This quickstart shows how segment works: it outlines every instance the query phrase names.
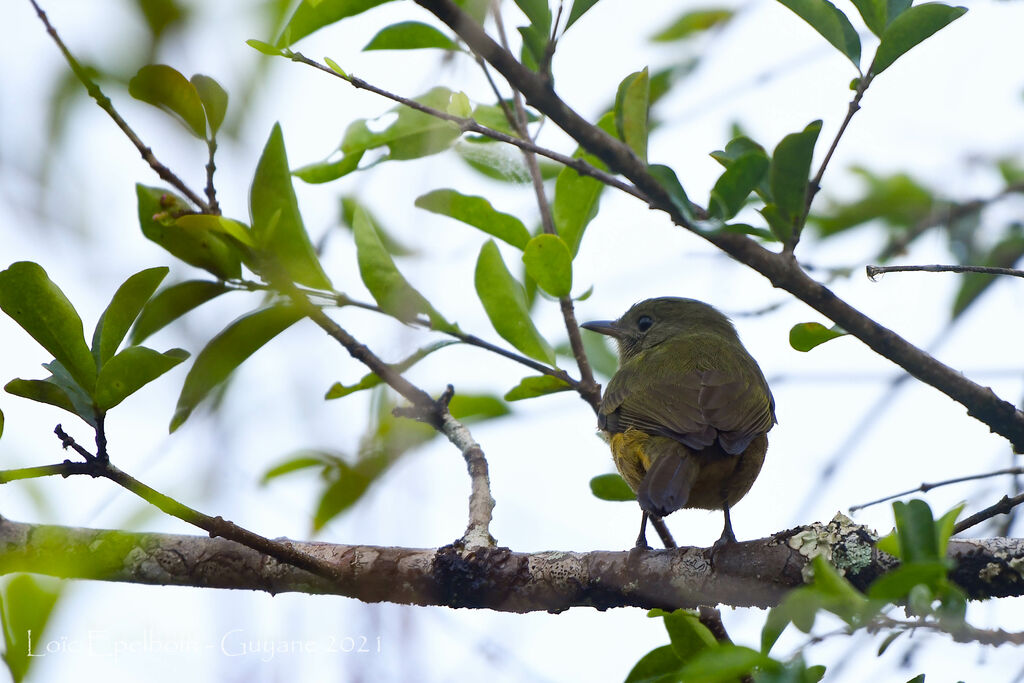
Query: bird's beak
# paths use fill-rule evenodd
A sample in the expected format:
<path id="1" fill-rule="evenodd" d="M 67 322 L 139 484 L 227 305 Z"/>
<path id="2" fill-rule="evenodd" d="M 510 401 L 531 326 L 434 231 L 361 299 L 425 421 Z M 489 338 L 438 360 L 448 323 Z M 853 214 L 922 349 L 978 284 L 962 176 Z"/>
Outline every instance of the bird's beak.
<path id="1" fill-rule="evenodd" d="M 611 320 L 605 320 L 601 321 L 592 321 L 581 324 L 582 328 L 618 339 L 624 336 L 624 332 L 619 326 L 617 321 Z"/>

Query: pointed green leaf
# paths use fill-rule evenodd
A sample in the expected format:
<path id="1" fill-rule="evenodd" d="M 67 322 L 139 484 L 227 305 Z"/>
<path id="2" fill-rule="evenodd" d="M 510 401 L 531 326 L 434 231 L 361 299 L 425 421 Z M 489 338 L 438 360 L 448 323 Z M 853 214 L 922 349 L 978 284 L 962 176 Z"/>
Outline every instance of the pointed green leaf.
<path id="1" fill-rule="evenodd" d="M 332 465 L 336 461 L 326 459 L 320 452 L 314 451 L 300 451 L 299 453 L 274 466 L 267 470 L 261 478 L 260 484 L 264 485 L 281 476 L 305 469 L 316 467 L 322 467 Z"/>
<path id="2" fill-rule="evenodd" d="M 417 207 L 439 214 L 445 215 L 477 228 L 520 249 L 525 249 L 530 239 L 530 233 L 519 219 L 514 216 L 498 211 L 484 197 L 465 195 L 453 189 L 439 189 L 420 196 L 414 201 Z"/>
<path id="3" fill-rule="evenodd" d="M 364 51 L 379 50 L 400 50 L 434 48 L 455 51 L 459 49 L 458 45 L 444 33 L 432 26 L 424 23 L 413 21 L 406 21 L 390 25 L 380 30 L 363 49 Z"/>
<path id="4" fill-rule="evenodd" d="M 362 150 L 356 153 L 344 155 L 341 159 L 331 162 L 323 162 L 311 164 L 296 169 L 291 173 L 305 182 L 312 184 L 321 184 L 335 180 L 356 171 L 364 153 Z"/>
<path id="5" fill-rule="evenodd" d="M 74 408 L 73 412 L 91 426 L 96 427 L 97 423 L 97 411 L 92 396 L 86 393 L 84 389 L 75 381 L 65 367 L 57 359 L 41 365 L 52 374 L 43 381 L 49 382 L 59 387 L 69 399 Z"/>
<path id="6" fill-rule="evenodd" d="M 500 336 L 526 355 L 541 361 L 554 365 L 555 361 L 554 353 L 547 341 L 540 334 L 530 318 L 523 287 L 512 275 L 506 266 L 496 245 L 491 239 L 483 245 L 478 258 L 475 271 L 475 285 L 477 293 L 493 326 Z"/>
<path id="7" fill-rule="evenodd" d="M 900 559 L 906 563 L 934 561 L 941 558 L 938 552 L 938 539 L 931 510 L 927 503 L 915 498 L 907 503 L 896 501 L 893 506 L 900 549 Z"/>
<path id="8" fill-rule="evenodd" d="M 402 243 L 390 233 L 369 208 L 353 196 L 342 196 L 341 201 L 341 224 L 351 230 L 354 224 L 356 210 L 362 210 L 371 223 L 381 242 L 388 253 L 394 256 L 409 256 L 416 255 L 418 251 Z"/>
<path id="9" fill-rule="evenodd" d="M 552 207 L 552 213 L 557 233 L 569 247 L 574 259 L 578 251 L 586 228 L 597 214 L 600 196 L 605 184 L 589 176 L 583 176 L 568 167 L 564 167 L 557 176 Z M 615 129 L 615 112 L 607 112 L 598 122 L 597 126 L 614 136 Z M 588 154 L 580 147 L 574 153 L 574 158 L 582 158 L 597 168 L 604 169 L 605 165 L 599 159 Z"/>
<path id="10" fill-rule="evenodd" d="M 617 91 L 614 110 L 616 127 L 620 138 L 627 144 L 640 159 L 647 162 L 648 114 L 650 102 L 650 80 L 648 68 L 627 76 L 620 84 Z"/>
<path id="11" fill-rule="evenodd" d="M 189 264 L 206 270 L 221 279 L 238 279 L 241 275 L 241 257 L 237 249 L 219 234 L 210 231 L 203 225 L 178 224 L 179 219 L 193 211 L 184 199 L 167 190 L 136 184 L 140 226 L 144 235 L 176 257 Z"/>
<path id="12" fill-rule="evenodd" d="M 164 110 L 176 116 L 199 138 L 206 139 L 207 123 L 202 101 L 196 87 L 174 68 L 166 65 L 148 65 L 142 67 L 129 82 L 129 94 L 135 98 Z"/>
<path id="13" fill-rule="evenodd" d="M 858 11 L 868 28 L 877 36 L 881 36 L 888 22 L 887 11 L 887 0 L 851 0 Z"/>
<path id="14" fill-rule="evenodd" d="M 95 361 L 85 341 L 82 321 L 74 307 L 57 285 L 51 281 L 42 267 L 32 262 L 16 262 L 0 273 L 0 308 L 61 363 L 80 386 L 89 394 L 94 390 L 97 372 Z"/>
<path id="15" fill-rule="evenodd" d="M 283 50 L 263 41 L 255 39 L 249 39 L 245 41 L 247 45 L 267 56 L 283 56 Z"/>
<path id="16" fill-rule="evenodd" d="M 429 317 L 434 328 L 440 330 L 453 329 L 451 325 L 431 305 L 401 274 L 381 241 L 371 220 L 362 207 L 357 207 L 353 218 L 353 228 L 360 274 L 364 283 L 382 310 L 404 322 L 412 322 L 421 312 Z"/>
<path id="17" fill-rule="evenodd" d="M 776 147 L 772 157 L 770 171 L 770 183 L 774 201 L 784 219 L 793 224 L 803 216 L 806 206 L 810 171 L 815 143 L 821 130 L 822 120 L 816 120 L 809 124 L 803 131 L 785 136 Z"/>
<path id="18" fill-rule="evenodd" d="M 687 681 L 731 681 L 743 676 L 748 675 L 756 669 L 769 670 L 776 670 L 781 667 L 770 658 L 751 648 L 729 644 L 723 644 L 716 647 L 703 650 L 685 665 L 681 671 L 678 680 Z"/>
<path id="19" fill-rule="evenodd" d="M 509 406 L 501 399 L 496 396 L 483 394 L 455 394 L 449 403 L 448 410 L 455 419 L 465 423 L 473 423 L 505 416 L 511 413 Z"/>
<path id="20" fill-rule="evenodd" d="M 228 94 L 214 78 L 200 74 L 196 74 L 191 77 L 191 82 L 198 94 L 205 111 L 212 133 L 216 134 L 224 120 L 228 103 Z"/>
<path id="21" fill-rule="evenodd" d="M 349 508 L 359 500 L 374 480 L 374 477 L 370 476 L 356 468 L 350 466 L 343 461 L 339 461 L 336 466 L 338 471 L 335 480 L 324 490 L 313 517 L 313 531 L 320 531 L 331 520 Z"/>
<path id="22" fill-rule="evenodd" d="M 620 475 L 614 473 L 610 473 L 593 477 L 590 481 L 590 488 L 594 496 L 602 500 L 616 502 L 636 501 L 636 495 Z"/>
<path id="23" fill-rule="evenodd" d="M 61 584 L 52 579 L 22 574 L 17 574 L 7 583 L 0 598 L 0 614 L 4 639 L 4 649 L 3 660 L 10 673 L 11 680 L 18 683 L 38 676 L 27 676 L 33 663 L 49 653 L 41 649 L 45 646 L 46 626 L 61 593 Z"/>
<path id="24" fill-rule="evenodd" d="M 572 387 L 562 380 L 548 375 L 525 377 L 518 385 L 506 393 L 503 398 L 507 401 L 514 401 L 528 399 L 569 390 Z"/>
<path id="25" fill-rule="evenodd" d="M 157 267 L 141 271 L 130 277 L 121 285 L 100 317 L 95 328 L 92 344 L 92 351 L 97 367 L 102 368 L 105 363 L 112 358 L 145 305 L 170 270 L 166 267 Z"/>
<path id="26" fill-rule="evenodd" d="M 570 296 L 572 286 L 572 257 L 566 244 L 559 236 L 550 234 L 541 234 L 531 239 L 526 246 L 522 258 L 529 276 L 547 293 L 558 298 Z"/>
<path id="27" fill-rule="evenodd" d="M 657 164 L 648 165 L 648 171 L 668 193 L 673 206 L 686 218 L 692 220 L 693 216 L 692 208 L 687 196 L 673 169 L 665 165 Z"/>
<path id="28" fill-rule="evenodd" d="M 711 192 L 709 204 L 710 212 L 717 217 L 728 220 L 736 215 L 743 207 L 750 193 L 762 183 L 766 177 L 770 164 L 766 154 L 760 150 L 752 150 L 740 156 L 731 162 L 719 178 Z"/>
<path id="29" fill-rule="evenodd" d="M 167 287 L 146 303 L 134 324 L 130 339 L 130 344 L 138 344 L 154 333 L 191 310 L 216 297 L 232 290 L 221 282 L 190 280 Z"/>
<path id="30" fill-rule="evenodd" d="M 710 156 L 720 163 L 727 169 L 738 159 L 748 154 L 759 154 L 767 158 L 767 153 L 762 145 L 744 135 L 735 136 L 726 146 L 725 149 L 712 152 Z M 754 189 L 758 196 L 767 203 L 771 202 L 772 198 L 768 175 L 765 175 L 760 182 Z"/>
<path id="31" fill-rule="evenodd" d="M 49 380 L 36 380 L 14 379 L 7 383 L 4 388 L 7 393 L 38 402 L 56 406 L 76 415 L 80 415 L 67 393 L 57 384 Z"/>
<path id="32" fill-rule="evenodd" d="M 962 512 L 965 507 L 966 503 L 961 503 L 948 511 L 941 517 L 935 521 L 935 526 L 937 539 L 937 554 L 939 558 L 944 558 L 948 547 L 948 543 L 955 527 L 956 520 Z"/>
<path id="33" fill-rule="evenodd" d="M 106 362 L 100 371 L 96 386 L 96 405 L 102 412 L 112 408 L 136 391 L 159 377 L 186 359 L 189 354 L 181 349 L 172 349 L 163 353 L 141 346 L 129 346 Z"/>
<path id="34" fill-rule="evenodd" d="M 566 30 L 572 25 L 599 1 L 597 0 L 574 0 L 571 8 L 565 28 Z"/>
<path id="35" fill-rule="evenodd" d="M 346 18 L 359 14 L 379 5 L 383 4 L 390 0 L 321 0 L 317 2 L 300 2 L 283 29 L 281 35 L 275 43 L 276 48 L 286 48 L 308 35 L 322 28 Z"/>
<path id="36" fill-rule="evenodd" d="M 718 647 L 718 642 L 715 637 L 705 625 L 701 623 L 697 615 L 682 609 L 678 609 L 673 612 L 664 614 L 663 618 L 666 629 L 670 637 L 671 644 L 676 655 L 682 662 L 687 663 L 703 651 Z"/>
<path id="37" fill-rule="evenodd" d="M 331 289 L 331 283 L 324 272 L 302 221 L 293 187 L 280 124 L 275 124 L 260 158 L 253 180 L 250 192 L 250 207 L 252 219 L 252 234 L 258 244 L 269 253 L 294 281 L 300 284 L 319 289 Z M 275 222 L 274 215 L 279 216 Z"/>
<path id="38" fill-rule="evenodd" d="M 871 67 L 871 72 L 877 75 L 881 73 L 905 53 L 964 14 L 967 10 L 963 7 L 953 7 L 939 3 L 929 2 L 909 8 L 891 21 L 882 34 L 880 43 Z"/>
<path id="39" fill-rule="evenodd" d="M 636 663 L 625 679 L 625 683 L 656 683 L 685 680 L 680 677 L 680 672 L 683 666 L 670 645 L 664 645 L 651 650 Z"/>
<path id="40" fill-rule="evenodd" d="M 651 40 L 655 42 L 668 42 L 686 39 L 720 25 L 731 19 L 734 14 L 733 10 L 722 8 L 712 8 L 687 11 L 666 28 L 652 36 Z"/>
<path id="41" fill-rule="evenodd" d="M 380 132 L 372 132 L 365 119 L 354 120 L 346 129 L 340 149 L 346 155 L 387 146 L 389 151 L 387 158 L 393 160 L 410 160 L 438 153 L 447 149 L 462 135 L 456 124 L 403 105 L 390 109 L 389 114 L 397 114 L 393 122 Z M 445 87 L 435 87 L 423 95 L 413 98 L 421 104 L 442 111 L 447 111 L 453 92 Z"/>
<path id="42" fill-rule="evenodd" d="M 226 379 L 231 372 L 256 351 L 277 335 L 300 319 L 302 315 L 298 309 L 289 305 L 276 305 L 252 312 L 235 320 L 210 341 L 197 356 L 185 380 L 170 427 L 171 432 L 177 429 L 188 417 L 201 400 L 215 387 Z"/>
<path id="43" fill-rule="evenodd" d="M 861 47 L 859 38 L 856 31 L 844 13 L 837 8 L 828 0 L 779 0 L 779 2 L 791 10 L 810 25 L 831 44 L 850 59 L 859 70 Z"/>
<path id="44" fill-rule="evenodd" d="M 806 352 L 821 344 L 849 333 L 836 326 L 827 328 L 819 323 L 810 322 L 796 324 L 791 328 L 789 338 L 790 344 L 795 350 Z"/>

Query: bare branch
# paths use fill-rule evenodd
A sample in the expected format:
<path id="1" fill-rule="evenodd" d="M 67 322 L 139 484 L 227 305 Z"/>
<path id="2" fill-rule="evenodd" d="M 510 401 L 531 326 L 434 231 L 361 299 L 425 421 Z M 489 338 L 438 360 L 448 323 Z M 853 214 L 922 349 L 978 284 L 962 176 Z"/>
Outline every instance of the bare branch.
<path id="1" fill-rule="evenodd" d="M 1007 514 L 1017 506 L 1024 502 L 1024 494 L 1020 494 L 1013 497 L 1004 495 L 997 503 L 974 514 L 958 522 L 954 527 L 953 534 L 960 533 L 997 515 L 1003 514 Z"/>
<path id="2" fill-rule="evenodd" d="M 1024 474 L 1024 467 L 1013 467 L 985 473 L 965 476 L 932 483 L 923 483 L 916 488 L 889 495 L 861 504 L 851 506 L 848 510 L 852 513 L 862 509 L 919 492 L 926 493 L 932 489 L 948 485 L 998 476 Z"/>
<path id="3" fill-rule="evenodd" d="M 907 265 L 883 266 L 867 265 L 865 268 L 868 279 L 875 280 L 877 275 L 893 272 L 943 272 L 966 273 L 978 273 L 994 275 L 1006 275 L 1020 277 L 1024 277 L 1024 270 L 1018 270 L 1010 268 L 963 265 L 937 265 Z"/>

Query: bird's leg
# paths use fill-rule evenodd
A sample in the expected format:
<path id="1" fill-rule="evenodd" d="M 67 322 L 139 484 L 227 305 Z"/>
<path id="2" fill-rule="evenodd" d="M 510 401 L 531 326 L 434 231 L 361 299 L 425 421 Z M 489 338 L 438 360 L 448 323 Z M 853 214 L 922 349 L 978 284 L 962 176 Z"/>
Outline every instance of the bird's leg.
<path id="1" fill-rule="evenodd" d="M 635 547 L 639 549 L 649 550 L 650 548 L 646 540 L 646 531 L 648 520 L 648 512 L 643 511 L 642 516 L 642 520 L 639 534 L 636 541 Z"/>
<path id="2" fill-rule="evenodd" d="M 724 526 L 723 531 L 719 539 L 712 545 L 712 557 L 725 547 L 729 545 L 737 542 L 732 528 L 729 508 L 728 504 L 723 504 L 724 518 Z"/>

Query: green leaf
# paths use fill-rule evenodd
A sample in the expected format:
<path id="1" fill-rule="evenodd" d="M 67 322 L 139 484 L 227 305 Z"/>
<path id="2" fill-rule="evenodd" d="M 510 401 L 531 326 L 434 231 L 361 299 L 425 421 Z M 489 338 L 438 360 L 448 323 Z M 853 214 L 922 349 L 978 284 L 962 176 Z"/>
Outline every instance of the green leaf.
<path id="1" fill-rule="evenodd" d="M 752 673 L 756 669 L 776 669 L 780 666 L 770 658 L 751 648 L 729 644 L 722 644 L 717 647 L 703 650 L 684 666 L 678 680 L 687 681 L 732 681 L 738 677 Z"/>
<path id="2" fill-rule="evenodd" d="M 836 326 L 827 328 L 819 323 L 810 322 L 796 324 L 791 328 L 789 338 L 790 344 L 795 350 L 806 352 L 823 343 L 849 333 Z"/>
<path id="3" fill-rule="evenodd" d="M 319 289 L 331 289 L 332 285 L 323 270 L 311 241 L 302 221 L 293 187 L 280 124 L 275 124 L 260 158 L 250 189 L 250 208 L 252 220 L 252 233 L 258 245 L 272 255 L 292 280 L 300 284 Z"/>
<path id="4" fill-rule="evenodd" d="M 144 270 L 128 278 L 119 288 L 98 321 L 93 334 L 92 351 L 97 367 L 102 368 L 105 363 L 112 358 L 146 303 L 169 272 L 168 267 L 157 267 Z"/>
<path id="5" fill-rule="evenodd" d="M 644 70 L 628 75 L 620 84 L 617 91 L 614 109 L 616 128 L 619 136 L 633 151 L 640 159 L 646 162 L 647 158 L 648 124 L 648 116 L 650 101 L 650 79 L 648 70 L 645 66 Z"/>
<path id="6" fill-rule="evenodd" d="M 405 278 L 398 270 L 393 260 L 384 247 L 369 216 L 361 207 L 357 207 L 353 218 L 353 228 L 360 274 L 364 283 L 377 303 L 384 312 L 404 322 L 412 322 L 421 313 L 428 315 L 434 329 L 449 330 L 453 328 Z"/>
<path id="7" fill-rule="evenodd" d="M 906 563 L 924 562 L 942 559 L 938 551 L 938 538 L 931 510 L 927 503 L 922 500 L 915 499 L 905 503 L 899 501 L 893 502 L 893 507 L 900 550 L 900 560 Z"/>
<path id="8" fill-rule="evenodd" d="M 509 406 L 501 399 L 496 396 L 484 394 L 457 394 L 452 397 L 448 407 L 450 414 L 459 421 L 471 423 L 502 417 L 511 413 Z"/>
<path id="9" fill-rule="evenodd" d="M 200 74 L 194 74 L 190 80 L 201 101 L 212 132 L 215 136 L 225 117 L 228 104 L 228 94 L 214 78 Z"/>
<path id="10" fill-rule="evenodd" d="M 132 329 L 130 340 L 130 344 L 138 344 L 154 333 L 188 312 L 220 295 L 233 290 L 221 282 L 197 280 L 190 280 L 173 285 L 164 289 L 144 305 Z"/>
<path id="11" fill-rule="evenodd" d="M 81 417 L 79 411 L 73 403 L 65 390 L 51 379 L 37 380 L 14 379 L 7 383 L 4 388 L 7 393 L 38 402 L 55 406 Z"/>
<path id="12" fill-rule="evenodd" d="M 845 14 L 827 0 L 779 0 L 779 2 L 791 10 L 810 25 L 831 44 L 850 59 L 854 66 L 859 69 L 861 46 L 859 38 L 856 31 Z"/>
<path id="13" fill-rule="evenodd" d="M 186 359 L 189 354 L 181 349 L 172 349 L 163 353 L 141 346 L 130 346 L 111 358 L 101 369 L 97 380 L 96 391 L 96 405 L 102 412 L 112 408 L 136 391 L 157 378 Z"/>
<path id="14" fill-rule="evenodd" d="M 348 126 L 342 140 L 341 151 L 346 155 L 385 146 L 389 148 L 388 160 L 409 160 L 431 155 L 448 149 L 461 135 L 460 129 L 453 123 L 400 104 L 388 112 L 397 114 L 396 119 L 381 132 L 372 132 L 365 119 L 355 120 Z M 453 92 L 445 87 L 437 87 L 414 99 L 421 104 L 440 111 L 447 111 Z"/>
<path id="15" fill-rule="evenodd" d="M 362 150 L 353 154 L 348 154 L 333 162 L 320 162 L 304 166 L 294 170 L 293 175 L 310 184 L 321 184 L 335 180 L 356 171 L 364 153 Z"/>
<path id="16" fill-rule="evenodd" d="M 565 28 L 566 31 L 572 25 L 599 1 L 597 0 L 574 0 L 571 8 Z"/>
<path id="17" fill-rule="evenodd" d="M 595 497 L 602 500 L 614 502 L 636 501 L 636 495 L 620 475 L 613 473 L 608 474 L 599 475 L 592 478 L 589 483 L 591 491 Z"/>
<path id="18" fill-rule="evenodd" d="M 32 262 L 16 262 L 0 273 L 0 308 L 61 363 L 86 393 L 91 395 L 95 386 L 97 370 L 95 361 L 85 341 L 82 321 L 74 307 L 57 285 L 51 281 L 42 267 Z"/>
<path id="19" fill-rule="evenodd" d="M 245 41 L 247 45 L 267 56 L 283 56 L 283 50 L 263 41 L 255 39 L 249 39 Z"/>
<path id="20" fill-rule="evenodd" d="M 280 36 L 275 42 L 276 48 L 287 48 L 302 38 L 322 28 L 341 20 L 359 14 L 390 0 L 321 0 L 315 3 L 306 1 L 300 2 L 284 27 Z"/>
<path id="21" fill-rule="evenodd" d="M 526 246 L 522 258 L 528 275 L 537 282 L 538 286 L 550 295 L 560 298 L 569 296 L 572 288 L 572 257 L 566 244 L 559 236 L 550 234 L 541 234 L 531 239 Z"/>
<path id="22" fill-rule="evenodd" d="M 663 618 L 666 629 L 670 637 L 672 647 L 681 662 L 688 663 L 700 653 L 706 650 L 718 647 L 718 641 L 708 628 L 700 622 L 699 617 L 695 614 L 682 609 L 678 609 L 673 612 L 664 614 Z"/>
<path id="23" fill-rule="evenodd" d="M 729 141 L 724 150 L 713 151 L 710 155 L 727 169 L 738 159 L 749 154 L 758 154 L 768 157 L 767 153 L 762 145 L 744 135 L 738 135 Z M 754 189 L 758 196 L 767 203 L 772 201 L 771 189 L 768 176 L 763 176 L 761 181 Z"/>
<path id="24" fill-rule="evenodd" d="M 231 323 L 208 343 L 198 355 L 184 382 L 170 426 L 170 432 L 175 431 L 188 417 L 201 400 L 215 387 L 225 380 L 241 363 L 281 332 L 303 317 L 298 309 L 289 305 L 276 305 L 246 314 Z"/>
<path id="25" fill-rule="evenodd" d="M 141 68 L 129 82 L 129 94 L 136 99 L 148 103 L 176 116 L 192 132 L 201 139 L 206 139 L 207 121 L 202 101 L 196 87 L 174 68 L 166 65 L 146 65 Z"/>
<path id="26" fill-rule="evenodd" d="M 948 569 L 942 562 L 922 562 L 906 563 L 881 576 L 871 584 L 868 590 L 868 596 L 873 599 L 894 602 L 905 600 L 913 587 L 920 585 L 933 586 L 940 582 L 945 580 Z"/>
<path id="27" fill-rule="evenodd" d="M 464 195 L 454 189 L 439 189 L 420 196 L 415 201 L 415 206 L 438 214 L 445 215 L 477 228 L 520 249 L 525 249 L 530 239 L 530 233 L 519 219 L 514 216 L 498 211 L 484 197 Z"/>
<path id="28" fill-rule="evenodd" d="M 504 395 L 505 401 L 514 401 L 532 398 L 570 390 L 571 386 L 561 379 L 547 375 L 525 377 L 519 384 Z"/>
<path id="29" fill-rule="evenodd" d="M 767 174 L 770 164 L 766 154 L 761 150 L 752 150 L 740 156 L 731 162 L 719 178 L 711 192 L 709 206 L 711 213 L 720 218 L 728 220 L 736 215 L 743 207 L 750 193 L 762 183 Z"/>
<path id="30" fill-rule="evenodd" d="M 889 175 L 878 175 L 865 168 L 854 166 L 850 170 L 860 177 L 866 189 L 861 197 L 846 203 L 831 202 L 825 210 L 812 214 L 809 220 L 824 237 L 878 220 L 884 222 L 887 227 L 903 229 L 898 232 L 892 229 L 886 231 L 891 235 L 890 239 L 902 238 L 904 233 L 921 222 L 933 209 L 937 200 L 932 192 L 912 177 L 904 173 L 897 173 Z"/>
<path id="31" fill-rule="evenodd" d="M 178 218 L 192 212 L 192 208 L 182 198 L 167 190 L 136 184 L 140 226 L 144 235 L 176 257 L 188 264 L 204 269 L 221 279 L 238 279 L 241 275 L 241 258 L 237 249 L 217 232 L 211 232 L 201 225 L 178 225 Z"/>
<path id="32" fill-rule="evenodd" d="M 337 464 L 337 478 L 327 487 L 322 495 L 314 514 L 313 523 L 313 531 L 320 531 L 331 520 L 349 508 L 361 498 L 375 478 L 368 475 L 340 460 Z"/>
<path id="33" fill-rule="evenodd" d="M 361 390 L 372 388 L 381 384 L 383 380 L 374 373 L 367 373 L 355 385 L 345 386 L 336 382 L 328 391 L 325 396 L 325 400 L 331 400 L 343 397 Z M 403 360 L 388 366 L 399 373 L 404 372 L 427 356 L 436 351 L 459 342 L 452 340 L 447 340 L 432 344 L 426 347 L 419 349 Z"/>
<path id="34" fill-rule="evenodd" d="M 950 538 L 952 536 L 956 520 L 962 512 L 965 507 L 966 503 L 961 503 L 948 511 L 941 517 L 935 521 L 935 526 L 937 546 L 937 555 L 941 558 L 945 558 Z"/>
<path id="35" fill-rule="evenodd" d="M 424 23 L 413 21 L 405 21 L 390 25 L 380 30 L 363 49 L 364 51 L 379 50 L 404 50 L 413 49 L 436 48 L 453 51 L 459 50 L 458 45 L 446 35 L 435 27 Z"/>
<path id="36" fill-rule="evenodd" d="M 625 679 L 625 683 L 664 683 L 683 680 L 679 677 L 682 664 L 676 655 L 671 645 L 664 645 L 651 650 L 636 663 Z"/>
<path id="37" fill-rule="evenodd" d="M 671 24 L 650 38 L 655 42 L 668 42 L 686 39 L 720 25 L 730 20 L 734 14 L 733 10 L 722 8 L 713 8 L 688 11 L 682 15 Z"/>
<path id="38" fill-rule="evenodd" d="M 324 57 L 325 63 L 337 74 L 346 80 L 350 80 L 350 78 L 346 71 L 342 68 L 339 64 L 329 57 Z"/>
<path id="39" fill-rule="evenodd" d="M 305 469 L 328 466 L 334 464 L 334 460 L 325 459 L 323 455 L 317 451 L 300 451 L 299 453 L 268 469 L 261 478 L 260 484 L 264 485 L 275 479 L 288 474 Z"/>
<path id="40" fill-rule="evenodd" d="M 13 577 L 7 584 L 0 599 L 0 612 L 4 641 L 3 659 L 15 683 L 25 680 L 33 661 L 47 654 L 40 645 L 46 642 L 45 629 L 61 593 L 61 584 L 53 580 L 45 580 L 25 574 L 20 574 Z"/>
<path id="41" fill-rule="evenodd" d="M 772 157 L 770 169 L 770 184 L 774 203 L 784 221 L 795 226 L 804 214 L 806 207 L 810 171 L 815 143 L 820 132 L 822 124 L 821 120 L 816 120 L 808 125 L 803 131 L 785 136 L 775 149 Z"/>
<path id="42" fill-rule="evenodd" d="M 670 200 L 675 208 L 684 217 L 692 220 L 693 216 L 691 205 L 686 194 L 673 169 L 667 166 L 659 164 L 648 165 L 648 171 L 663 188 L 668 192 Z"/>
<path id="43" fill-rule="evenodd" d="M 600 196 L 605 184 L 589 176 L 581 175 L 569 167 L 563 167 L 556 178 L 552 212 L 557 233 L 569 247 L 574 259 L 578 251 L 586 228 L 597 214 Z M 611 135 L 615 135 L 615 112 L 608 112 L 599 119 L 597 126 Z M 607 168 L 602 162 L 579 146 L 572 157 L 583 159 L 598 169 Z"/>
<path id="44" fill-rule="evenodd" d="M 939 3 L 925 3 L 911 7 L 891 21 L 880 36 L 881 40 L 870 70 L 875 75 L 880 74 L 900 57 L 914 47 L 967 12 L 965 7 L 953 7 Z"/>
<path id="45" fill-rule="evenodd" d="M 59 387 L 70 400 L 76 414 L 88 424 L 93 427 L 97 427 L 97 411 L 92 396 L 85 391 L 71 376 L 65 367 L 57 359 L 41 365 L 52 374 L 43 381 L 49 382 Z"/>
<path id="46" fill-rule="evenodd" d="M 530 21 L 532 25 L 538 28 L 545 34 L 550 30 L 552 18 L 548 0 L 515 0 L 515 3 Z"/>
<path id="47" fill-rule="evenodd" d="M 343 226 L 351 229 L 354 224 L 356 210 L 362 210 L 373 226 L 381 242 L 388 253 L 394 256 L 411 256 L 417 254 L 416 250 L 401 243 L 386 229 L 378 218 L 361 202 L 355 196 L 342 196 L 341 201 L 341 214 L 340 219 Z"/>
<path id="48" fill-rule="evenodd" d="M 889 20 L 887 5 L 887 0 L 851 0 L 858 11 L 868 28 L 877 36 L 881 36 Z"/>
<path id="49" fill-rule="evenodd" d="M 553 350 L 534 325 L 529 315 L 525 294 L 522 286 L 508 270 L 494 241 L 489 239 L 481 249 L 475 269 L 475 288 L 494 329 L 507 341 L 526 355 L 554 366 L 555 359 Z"/>

